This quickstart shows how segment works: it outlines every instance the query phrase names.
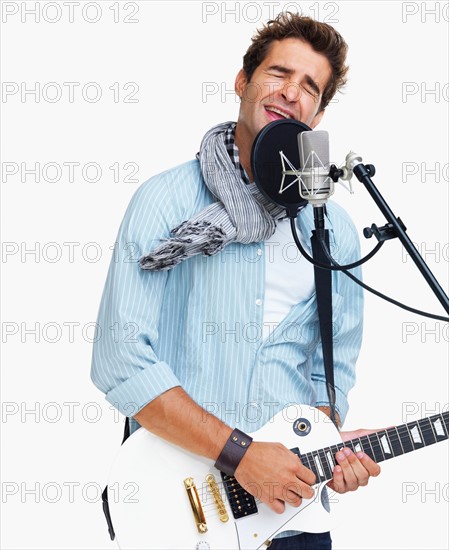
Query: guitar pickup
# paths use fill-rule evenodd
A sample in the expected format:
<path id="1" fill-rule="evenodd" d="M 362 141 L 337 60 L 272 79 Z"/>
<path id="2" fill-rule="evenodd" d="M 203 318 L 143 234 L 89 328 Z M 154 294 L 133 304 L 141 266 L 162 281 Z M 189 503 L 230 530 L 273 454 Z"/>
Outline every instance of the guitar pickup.
<path id="1" fill-rule="evenodd" d="M 228 499 L 234 519 L 236 519 L 257 513 L 258 511 L 254 496 L 247 492 L 237 481 L 234 476 L 230 476 L 221 472 L 221 474 Z"/>

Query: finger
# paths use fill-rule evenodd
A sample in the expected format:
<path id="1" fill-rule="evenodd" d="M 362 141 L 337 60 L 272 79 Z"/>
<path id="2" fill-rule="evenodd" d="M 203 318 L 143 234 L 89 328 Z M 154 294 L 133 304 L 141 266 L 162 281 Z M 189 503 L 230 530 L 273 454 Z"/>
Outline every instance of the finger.
<path id="1" fill-rule="evenodd" d="M 285 493 L 285 498 L 284 500 L 290 504 L 295 507 L 299 507 L 302 502 L 302 498 L 295 492 L 292 490 L 287 490 Z"/>
<path id="2" fill-rule="evenodd" d="M 376 477 L 380 474 L 381 469 L 379 465 L 369 457 L 369 456 L 362 452 L 358 452 L 356 455 L 358 459 L 364 467 L 368 472 L 369 476 Z"/>
<path id="3" fill-rule="evenodd" d="M 345 486 L 343 473 L 342 468 L 338 465 L 336 465 L 333 471 L 333 478 L 327 485 L 333 490 L 338 493 L 344 493 L 345 491 Z"/>
<path id="4" fill-rule="evenodd" d="M 301 463 L 299 463 L 295 473 L 298 478 L 303 481 L 309 485 L 313 485 L 316 481 L 316 477 L 312 470 L 306 467 Z"/>
<path id="5" fill-rule="evenodd" d="M 336 456 L 338 463 L 341 467 L 343 472 L 345 491 L 354 491 L 358 486 L 358 480 L 356 475 L 348 459 L 348 457 L 351 452 L 348 448 L 344 448 L 336 454 Z"/>
<path id="6" fill-rule="evenodd" d="M 281 501 L 282 500 L 270 498 L 269 494 L 264 494 L 261 498 L 262 502 L 269 506 L 270 509 L 279 514 L 283 513 L 285 509 L 285 502 Z"/>
<path id="7" fill-rule="evenodd" d="M 313 497 L 315 493 L 314 489 L 308 484 L 302 481 L 302 479 L 297 478 L 296 489 L 297 494 L 303 498 L 309 499 Z"/>
<path id="8" fill-rule="evenodd" d="M 355 475 L 357 482 L 357 486 L 366 486 L 370 477 L 370 473 L 363 463 L 359 460 L 359 455 L 363 455 L 363 453 L 359 453 L 356 455 L 352 452 L 346 455 L 347 460 L 351 467 Z"/>

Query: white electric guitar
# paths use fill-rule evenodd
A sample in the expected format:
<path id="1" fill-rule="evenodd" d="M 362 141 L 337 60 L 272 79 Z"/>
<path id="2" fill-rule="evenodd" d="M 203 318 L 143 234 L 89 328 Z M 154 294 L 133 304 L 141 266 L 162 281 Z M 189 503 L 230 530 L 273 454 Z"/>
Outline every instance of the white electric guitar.
<path id="1" fill-rule="evenodd" d="M 257 441 L 279 441 L 298 455 L 304 465 L 316 473 L 315 498 L 303 500 L 301 506 L 296 508 L 287 504 L 284 513 L 278 514 L 243 489 L 233 477 L 226 476 L 214 468 L 212 461 L 191 453 L 165 441 L 142 428 L 133 433 L 121 447 L 113 466 L 108 483 L 110 513 L 118 544 L 121 549 L 170 550 L 254 550 L 267 547 L 271 539 L 281 531 L 292 530 L 311 532 L 326 532 L 332 525 L 328 502 L 322 493 L 326 483 L 331 479 L 337 451 L 346 446 L 357 452 L 362 451 L 378 462 L 448 439 L 449 425 L 449 411 L 342 443 L 338 432 L 327 416 L 316 408 L 299 405 L 292 405 L 275 415 L 263 428 L 250 435 Z"/>

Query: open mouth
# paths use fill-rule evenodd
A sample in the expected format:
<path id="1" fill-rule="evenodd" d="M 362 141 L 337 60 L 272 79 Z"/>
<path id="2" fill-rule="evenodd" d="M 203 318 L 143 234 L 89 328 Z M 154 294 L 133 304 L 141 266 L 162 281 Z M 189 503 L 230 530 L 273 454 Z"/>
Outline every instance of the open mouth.
<path id="1" fill-rule="evenodd" d="M 270 120 L 291 119 L 295 118 L 291 115 L 291 114 L 279 108 L 271 106 L 266 106 L 265 109 L 267 112 L 270 119 Z"/>

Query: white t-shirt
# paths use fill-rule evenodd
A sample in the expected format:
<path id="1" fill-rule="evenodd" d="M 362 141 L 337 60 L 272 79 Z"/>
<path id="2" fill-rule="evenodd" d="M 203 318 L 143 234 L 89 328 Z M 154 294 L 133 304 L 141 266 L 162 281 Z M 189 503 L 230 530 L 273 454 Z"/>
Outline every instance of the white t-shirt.
<path id="1" fill-rule="evenodd" d="M 267 338 L 278 324 L 284 319 L 294 305 L 311 297 L 315 289 L 313 265 L 304 258 L 295 244 L 291 231 L 289 218 L 279 221 L 272 237 L 265 241 L 265 293 L 263 327 L 263 337 Z M 300 241 L 304 245 L 304 240 L 298 230 Z"/>

